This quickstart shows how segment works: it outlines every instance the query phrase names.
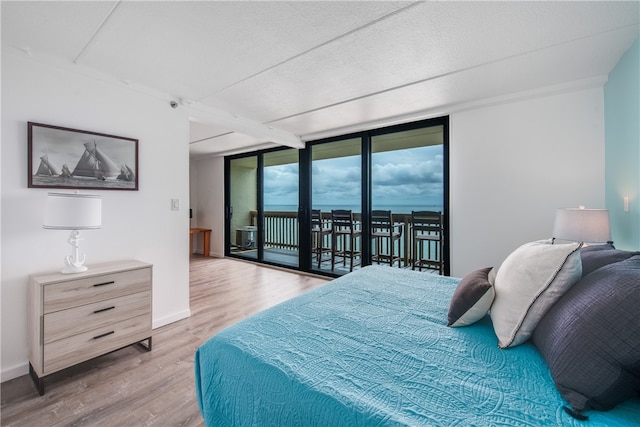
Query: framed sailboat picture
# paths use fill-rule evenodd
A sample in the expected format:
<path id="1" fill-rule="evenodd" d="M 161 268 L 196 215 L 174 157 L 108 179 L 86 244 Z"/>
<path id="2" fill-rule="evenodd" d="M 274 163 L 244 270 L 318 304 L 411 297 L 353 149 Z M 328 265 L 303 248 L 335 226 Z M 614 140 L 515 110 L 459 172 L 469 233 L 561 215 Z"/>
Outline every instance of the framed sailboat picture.
<path id="1" fill-rule="evenodd" d="M 105 190 L 138 190 L 138 140 L 136 139 L 43 124 L 28 122 L 28 187 L 33 188 L 98 189 Z"/>

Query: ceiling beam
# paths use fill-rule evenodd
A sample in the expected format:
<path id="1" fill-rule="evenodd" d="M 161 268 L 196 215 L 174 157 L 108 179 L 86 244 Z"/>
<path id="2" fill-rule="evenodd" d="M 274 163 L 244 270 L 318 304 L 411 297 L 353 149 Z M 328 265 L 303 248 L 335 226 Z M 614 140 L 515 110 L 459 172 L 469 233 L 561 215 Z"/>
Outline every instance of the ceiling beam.
<path id="1" fill-rule="evenodd" d="M 297 135 L 275 127 L 213 107 L 197 103 L 179 100 L 179 103 L 188 110 L 190 120 L 204 124 L 212 124 L 224 127 L 235 132 L 250 136 L 255 138 L 262 142 L 270 142 L 298 149 L 304 148 L 305 144 Z"/>
<path id="2" fill-rule="evenodd" d="M 81 62 L 75 63 L 47 54 L 33 54 L 29 48 L 17 48 L 7 51 L 13 54 L 25 55 L 30 59 L 45 65 L 53 66 L 77 74 L 120 86 L 124 85 L 128 89 L 159 99 L 176 103 L 176 108 L 185 108 L 190 119 L 203 124 L 214 124 L 225 128 L 230 131 L 246 135 L 257 139 L 259 143 L 271 142 L 297 149 L 305 148 L 305 144 L 299 136 L 271 125 L 267 124 L 200 103 L 176 98 L 155 89 L 117 78 L 92 68 L 85 66 Z"/>

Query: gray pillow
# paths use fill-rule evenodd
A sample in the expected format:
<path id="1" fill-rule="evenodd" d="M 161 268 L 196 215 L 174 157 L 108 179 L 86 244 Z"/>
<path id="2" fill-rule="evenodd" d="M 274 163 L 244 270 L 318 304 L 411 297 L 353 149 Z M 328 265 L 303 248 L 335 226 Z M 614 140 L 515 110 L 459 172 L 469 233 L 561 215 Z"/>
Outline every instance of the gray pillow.
<path id="1" fill-rule="evenodd" d="M 627 259 L 635 255 L 640 255 L 640 252 L 634 252 L 621 250 L 617 250 L 610 244 L 605 244 L 601 245 L 595 245 L 585 246 L 581 249 L 582 271 L 582 275 L 583 277 L 601 267 Z"/>
<path id="2" fill-rule="evenodd" d="M 572 406 L 574 415 L 586 409 L 607 410 L 630 397 L 640 394 L 640 255 L 616 263 L 607 265 L 585 276 L 562 296 L 539 322 L 531 339 L 546 360 L 556 385 L 563 398 Z"/>

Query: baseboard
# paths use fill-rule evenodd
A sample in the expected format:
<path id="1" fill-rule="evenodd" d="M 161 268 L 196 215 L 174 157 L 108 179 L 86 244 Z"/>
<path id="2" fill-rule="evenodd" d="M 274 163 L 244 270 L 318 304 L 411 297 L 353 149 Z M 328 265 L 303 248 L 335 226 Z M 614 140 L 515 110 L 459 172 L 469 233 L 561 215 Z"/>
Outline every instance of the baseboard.
<path id="1" fill-rule="evenodd" d="M 152 324 L 152 328 L 155 329 L 169 324 L 190 317 L 191 315 L 190 309 L 181 311 L 171 314 L 171 315 L 156 319 L 153 320 Z"/>
<path id="2" fill-rule="evenodd" d="M 222 258 L 224 257 L 224 253 L 212 252 L 210 251 L 208 255 L 210 257 L 218 258 Z M 200 250 L 197 250 L 192 253 L 203 256 L 204 256 L 204 252 Z"/>
<path id="3" fill-rule="evenodd" d="M 4 382 L 28 374 L 29 370 L 29 366 L 28 362 L 24 362 L 26 363 L 20 364 L 15 366 L 1 371 L 0 376 L 0 382 Z"/>

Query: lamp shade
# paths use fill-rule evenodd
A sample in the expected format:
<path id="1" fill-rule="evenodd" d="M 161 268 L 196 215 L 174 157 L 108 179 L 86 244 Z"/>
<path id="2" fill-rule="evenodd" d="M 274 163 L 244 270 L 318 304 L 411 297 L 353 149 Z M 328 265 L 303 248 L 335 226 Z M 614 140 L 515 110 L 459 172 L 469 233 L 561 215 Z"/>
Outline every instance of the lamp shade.
<path id="1" fill-rule="evenodd" d="M 604 243 L 611 240 L 609 216 L 608 210 L 604 209 L 568 208 L 557 209 L 554 224 L 552 237 L 562 240 L 591 243 Z"/>
<path id="2" fill-rule="evenodd" d="M 76 193 L 53 193 L 49 192 L 47 198 L 43 228 L 48 229 L 71 230 L 96 229 L 101 228 L 102 224 L 102 196 Z"/>

